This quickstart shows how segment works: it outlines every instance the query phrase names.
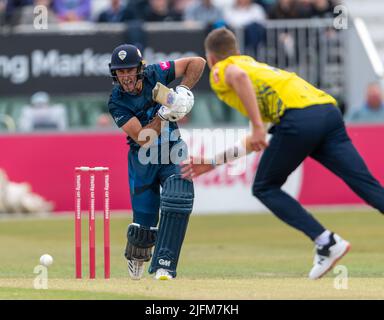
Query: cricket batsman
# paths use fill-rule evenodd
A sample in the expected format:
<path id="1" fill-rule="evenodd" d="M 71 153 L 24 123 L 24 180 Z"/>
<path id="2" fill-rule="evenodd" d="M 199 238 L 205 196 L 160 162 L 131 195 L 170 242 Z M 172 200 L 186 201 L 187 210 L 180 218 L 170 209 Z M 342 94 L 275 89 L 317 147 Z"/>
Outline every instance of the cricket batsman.
<path id="1" fill-rule="evenodd" d="M 308 157 L 313 158 L 342 179 L 358 195 L 374 208 L 384 214 L 384 189 L 369 171 L 347 134 L 341 113 L 334 98 L 328 94 L 316 88 L 295 74 L 256 61 L 250 56 L 240 55 L 235 35 L 227 29 L 222 28 L 212 31 L 205 40 L 206 59 L 210 70 L 210 82 L 212 89 L 220 100 L 250 119 L 252 133 L 243 141 L 238 143 L 224 152 L 215 156 L 216 163 L 205 159 L 192 158 L 190 163 L 183 167 L 183 177 L 193 178 L 213 169 L 215 165 L 233 160 L 235 155 L 264 150 L 252 188 L 252 193 L 270 210 L 280 219 L 292 227 L 304 233 L 315 243 L 316 251 L 313 268 L 309 272 L 309 279 L 319 279 L 330 270 L 350 249 L 350 244 L 338 235 L 328 230 L 322 225 L 294 199 L 281 189 L 290 174 Z M 273 136 L 267 143 L 264 123 L 273 124 L 269 132 Z"/>
<path id="2" fill-rule="evenodd" d="M 125 256 L 128 261 L 128 270 L 131 278 L 137 280 L 143 276 L 144 263 L 151 260 L 153 247 L 155 246 L 149 272 L 155 274 L 155 279 L 166 280 L 176 277 L 176 269 L 189 218 L 192 211 L 194 195 L 192 180 L 182 178 L 179 165 L 181 160 L 187 157 L 185 144 L 181 139 L 176 122 L 186 115 L 192 109 L 194 97 L 190 89 L 197 83 L 205 66 L 205 59 L 198 57 L 184 58 L 146 66 L 139 49 L 133 45 L 123 44 L 114 49 L 111 59 L 110 70 L 115 85 L 109 99 L 109 111 L 117 125 L 126 133 L 129 146 L 128 166 L 130 193 L 133 211 L 133 222 L 128 226 Z M 168 106 L 163 106 L 153 100 L 153 90 L 158 82 L 166 86 L 176 78 L 181 78 L 181 83 L 172 93 Z M 177 151 L 176 161 L 172 161 L 171 157 L 173 149 Z M 158 228 L 159 208 L 162 212 Z"/>

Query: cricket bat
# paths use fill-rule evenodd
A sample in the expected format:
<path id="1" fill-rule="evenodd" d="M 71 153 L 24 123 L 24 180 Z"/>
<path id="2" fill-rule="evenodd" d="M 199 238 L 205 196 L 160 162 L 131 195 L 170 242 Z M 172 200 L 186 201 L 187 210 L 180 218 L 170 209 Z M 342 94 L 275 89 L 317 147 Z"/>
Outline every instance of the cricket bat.
<path id="1" fill-rule="evenodd" d="M 152 96 L 153 100 L 160 104 L 165 105 L 163 106 L 171 107 L 174 101 L 174 91 L 166 86 L 159 82 L 158 81 L 152 91 Z"/>

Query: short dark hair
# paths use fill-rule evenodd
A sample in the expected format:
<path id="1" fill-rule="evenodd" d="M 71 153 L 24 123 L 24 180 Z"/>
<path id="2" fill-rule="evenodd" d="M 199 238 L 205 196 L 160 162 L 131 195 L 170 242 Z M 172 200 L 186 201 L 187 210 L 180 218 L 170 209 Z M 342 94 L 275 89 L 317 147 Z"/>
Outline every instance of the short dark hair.
<path id="1" fill-rule="evenodd" d="M 233 55 L 237 55 L 239 51 L 237 42 L 236 37 L 234 33 L 228 29 L 224 27 L 213 30 L 209 33 L 206 38 L 204 43 L 206 51 L 214 54 L 220 59 L 224 59 L 228 57 Z"/>

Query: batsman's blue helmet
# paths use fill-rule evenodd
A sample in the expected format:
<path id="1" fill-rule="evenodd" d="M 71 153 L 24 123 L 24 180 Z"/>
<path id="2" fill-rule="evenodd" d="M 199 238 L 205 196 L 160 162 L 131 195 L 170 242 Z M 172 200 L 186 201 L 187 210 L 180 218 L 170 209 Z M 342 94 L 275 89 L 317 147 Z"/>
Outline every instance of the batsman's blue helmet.
<path id="1" fill-rule="evenodd" d="M 142 55 L 140 51 L 136 46 L 128 44 L 124 44 L 119 46 L 114 49 L 111 57 L 110 70 L 113 71 L 120 69 L 126 69 L 130 68 L 139 67 L 142 65 L 143 61 Z"/>
<path id="2" fill-rule="evenodd" d="M 115 83 L 117 83 L 116 74 L 116 70 L 123 69 L 133 68 L 137 67 L 137 78 L 138 80 L 143 78 L 143 72 L 144 64 L 142 55 L 140 51 L 136 46 L 128 44 L 122 44 L 114 49 L 111 57 L 111 61 L 109 65 L 110 71 L 111 74 Z"/>

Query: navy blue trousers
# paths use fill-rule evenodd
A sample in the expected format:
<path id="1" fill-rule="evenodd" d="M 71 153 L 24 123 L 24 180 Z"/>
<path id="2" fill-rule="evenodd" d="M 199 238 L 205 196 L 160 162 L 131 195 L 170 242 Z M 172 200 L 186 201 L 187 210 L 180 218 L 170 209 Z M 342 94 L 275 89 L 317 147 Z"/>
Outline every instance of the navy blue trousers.
<path id="1" fill-rule="evenodd" d="M 279 218 L 289 225 L 301 231 L 313 240 L 321 234 L 326 229 L 294 199 L 281 189 L 287 178 L 309 155 L 338 176 L 359 196 L 371 206 L 384 213 L 384 189 L 376 179 L 372 176 L 363 160 L 353 145 L 347 134 L 341 113 L 338 108 L 331 105 L 317 105 L 302 109 L 288 109 L 281 119 L 280 123 L 271 128 L 270 132 L 273 136 L 268 147 L 262 155 L 253 186 L 253 194 L 270 210 Z"/>
<path id="2" fill-rule="evenodd" d="M 156 157 L 157 159 L 157 163 L 141 163 L 138 150 L 130 150 L 128 154 L 128 167 L 130 191 L 130 195 L 132 204 L 133 216 L 133 222 L 137 223 L 148 228 L 157 226 L 159 218 L 160 200 L 160 186 L 162 186 L 168 177 L 176 174 L 180 174 L 181 169 L 179 163 L 173 163 L 169 157 L 170 150 L 163 156 L 159 147 L 159 149 Z M 177 150 L 181 151 L 180 162 L 188 157 L 188 151 L 184 142 L 180 141 Z M 167 158 L 165 162 L 164 164 L 164 158 Z"/>

